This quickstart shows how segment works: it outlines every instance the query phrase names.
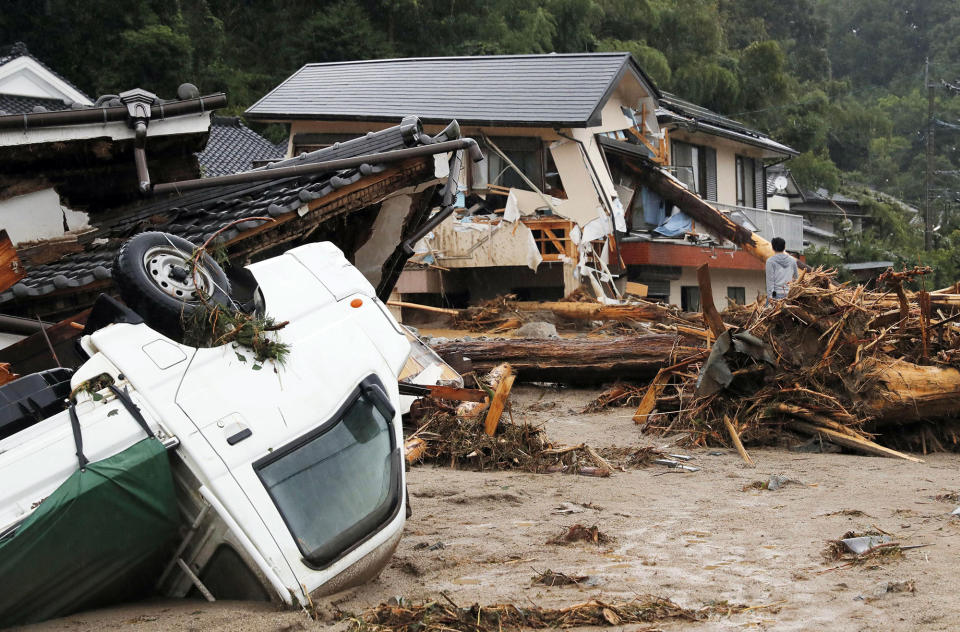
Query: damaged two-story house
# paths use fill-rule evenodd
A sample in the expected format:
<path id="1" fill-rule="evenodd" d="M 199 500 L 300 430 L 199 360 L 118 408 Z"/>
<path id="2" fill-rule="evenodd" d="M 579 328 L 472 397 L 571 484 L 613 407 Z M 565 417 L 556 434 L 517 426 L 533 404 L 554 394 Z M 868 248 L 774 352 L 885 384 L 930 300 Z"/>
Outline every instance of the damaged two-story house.
<path id="1" fill-rule="evenodd" d="M 764 210 L 763 169 L 767 161 L 786 159 L 796 152 L 730 120 L 681 110 L 681 100 L 662 94 L 627 52 L 376 60 L 306 65 L 247 110 L 248 118 L 290 124 L 290 155 L 332 145 L 348 137 L 393 125 L 406 113 L 417 112 L 431 131 L 456 118 L 464 134 L 480 141 L 486 160 L 463 170 L 458 212 L 419 243 L 418 254 L 401 276 L 395 298 L 415 297 L 416 301 L 477 301 L 508 291 L 524 298 L 559 298 L 583 286 L 604 299 L 620 298 L 628 280 L 646 283 L 652 296 L 681 304 L 685 288 L 700 263 L 708 263 L 723 289 L 714 293 L 721 308 L 728 297 L 749 301 L 763 286 L 763 262 L 740 249 L 790 230 L 790 221 Z M 682 210 L 696 217 L 692 222 L 671 218 Z M 687 307 L 697 309 L 698 298 L 690 295 Z M 660 234 L 652 230 L 673 220 Z"/>

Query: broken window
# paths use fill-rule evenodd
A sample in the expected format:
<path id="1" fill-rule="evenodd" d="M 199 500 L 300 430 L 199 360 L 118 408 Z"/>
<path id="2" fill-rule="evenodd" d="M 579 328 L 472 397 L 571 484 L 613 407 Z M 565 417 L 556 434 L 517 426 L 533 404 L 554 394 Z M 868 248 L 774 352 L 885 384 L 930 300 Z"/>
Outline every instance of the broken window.
<path id="1" fill-rule="evenodd" d="M 675 176 L 686 185 L 688 189 L 706 200 L 709 196 L 708 180 L 715 182 L 715 159 L 713 162 L 713 174 L 708 171 L 708 154 L 712 153 L 706 147 L 678 141 L 672 141 L 671 146 L 671 153 Z"/>
<path id="2" fill-rule="evenodd" d="M 681 310 L 688 312 L 700 312 L 700 290 L 698 286 L 681 286 Z"/>
<path id="3" fill-rule="evenodd" d="M 541 139 L 536 137 L 492 137 L 491 140 L 516 167 L 541 191 L 545 188 L 544 175 L 545 153 L 549 153 Z M 495 151 L 490 147 L 486 147 L 484 152 L 487 157 L 487 183 L 500 186 L 530 190 L 530 188 L 513 168 Z M 559 181 L 558 176 L 551 184 L 558 185 Z"/>
<path id="4" fill-rule="evenodd" d="M 737 198 L 736 203 L 738 206 L 751 207 L 756 207 L 755 179 L 756 167 L 755 159 L 738 155 L 736 158 L 736 184 Z"/>
<path id="5" fill-rule="evenodd" d="M 727 291 L 727 298 L 739 305 L 744 305 L 746 301 L 745 287 L 732 286 L 728 286 Z"/>

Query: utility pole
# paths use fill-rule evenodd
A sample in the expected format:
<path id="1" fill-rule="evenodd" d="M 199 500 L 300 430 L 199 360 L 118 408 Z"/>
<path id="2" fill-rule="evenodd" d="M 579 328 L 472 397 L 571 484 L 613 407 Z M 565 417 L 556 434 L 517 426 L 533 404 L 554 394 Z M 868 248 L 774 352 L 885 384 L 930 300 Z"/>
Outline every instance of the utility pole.
<path id="1" fill-rule="evenodd" d="M 924 184 L 924 237 L 925 251 L 933 250 L 933 236 L 932 229 L 934 220 L 932 216 L 931 191 L 933 172 L 934 150 L 934 119 L 935 97 L 934 86 L 930 80 L 929 71 L 929 59 L 927 59 L 925 69 L 925 86 L 927 90 L 928 109 L 927 114 L 926 147 L 925 155 L 926 161 L 926 166 Z"/>

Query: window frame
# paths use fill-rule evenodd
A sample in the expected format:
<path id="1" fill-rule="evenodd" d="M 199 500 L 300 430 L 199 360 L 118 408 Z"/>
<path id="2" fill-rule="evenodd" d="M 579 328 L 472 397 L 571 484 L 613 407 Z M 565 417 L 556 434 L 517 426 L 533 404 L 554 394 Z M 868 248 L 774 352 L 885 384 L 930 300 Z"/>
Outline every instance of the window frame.
<path id="1" fill-rule="evenodd" d="M 255 461 L 251 466 L 287 528 L 289 534 L 302 556 L 301 561 L 311 570 L 322 570 L 332 565 L 381 531 L 383 527 L 393 521 L 399 513 L 403 498 L 402 488 L 403 468 L 400 448 L 397 443 L 394 420 L 396 412 L 387 396 L 381 380 L 372 374 L 362 380 L 332 416 L 318 427 Z M 286 514 L 263 477 L 262 470 L 272 464 L 324 435 L 344 420 L 344 416 L 361 397 L 367 397 L 385 418 L 389 436 L 391 477 L 389 498 L 391 507 L 385 518 L 373 525 L 355 542 L 331 555 L 316 559 L 315 551 L 305 551 Z"/>
<path id="2" fill-rule="evenodd" d="M 708 199 L 708 184 L 707 147 L 704 145 L 678 140 L 671 140 L 671 153 L 670 153 L 672 165 L 674 169 L 674 175 L 685 184 L 684 179 L 679 175 L 681 169 L 690 168 L 694 186 L 695 187 L 691 190 L 703 199 Z M 697 163 L 694 165 L 677 165 L 674 158 L 679 154 L 676 150 L 678 145 L 686 146 L 691 148 L 691 162 Z M 696 158 L 694 161 L 694 151 Z"/>
<path id="3" fill-rule="evenodd" d="M 757 162 L 754 158 L 737 154 L 735 158 L 736 205 L 747 208 L 759 208 L 756 203 L 756 168 Z M 750 187 L 746 186 L 747 166 L 748 162 L 750 167 Z M 751 204 L 747 204 L 749 194 Z"/>

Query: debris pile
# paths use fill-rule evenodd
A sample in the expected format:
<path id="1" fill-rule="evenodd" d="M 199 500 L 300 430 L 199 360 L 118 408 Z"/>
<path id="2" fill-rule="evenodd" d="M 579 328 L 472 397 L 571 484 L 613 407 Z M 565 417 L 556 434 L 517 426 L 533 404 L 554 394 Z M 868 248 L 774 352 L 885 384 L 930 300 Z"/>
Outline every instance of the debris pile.
<path id="1" fill-rule="evenodd" d="M 396 605 L 382 604 L 358 615 L 345 617 L 355 632 L 486 632 L 517 631 L 523 629 L 568 628 L 588 626 L 600 626 L 605 627 L 673 620 L 680 621 L 702 621 L 714 616 L 727 616 L 751 610 L 745 606 L 715 602 L 697 609 L 684 608 L 665 598 L 649 596 L 624 603 L 607 603 L 595 600 L 562 608 L 520 607 L 511 604 L 459 607 L 452 603 L 431 602 L 417 606 L 400 603 Z"/>
<path id="2" fill-rule="evenodd" d="M 749 460 L 739 443 L 774 444 L 782 439 L 786 430 L 825 438 L 840 445 L 868 453 L 916 459 L 876 443 L 929 450 L 960 447 L 960 424 L 951 418 L 960 404 L 960 312 L 960 295 L 904 290 L 903 281 L 929 273 L 929 267 L 899 272 L 888 271 L 879 280 L 887 291 L 868 291 L 862 286 L 836 285 L 833 271 L 804 271 L 784 300 L 725 313 L 724 320 L 738 320 L 739 326 L 731 327 L 717 319 L 718 336 L 708 356 L 697 352 L 659 372 L 647 390 L 633 419 L 647 430 L 661 433 L 685 431 L 692 445 L 733 444 Z M 939 418 L 939 424 L 920 423 Z"/>
<path id="3" fill-rule="evenodd" d="M 552 538 L 547 540 L 547 544 L 558 545 L 565 545 L 577 542 L 588 542 L 596 545 L 609 543 L 612 539 L 602 532 L 598 526 L 587 527 L 578 523 Z"/>

